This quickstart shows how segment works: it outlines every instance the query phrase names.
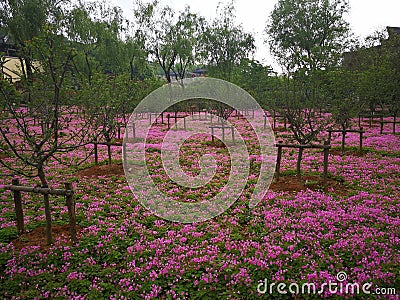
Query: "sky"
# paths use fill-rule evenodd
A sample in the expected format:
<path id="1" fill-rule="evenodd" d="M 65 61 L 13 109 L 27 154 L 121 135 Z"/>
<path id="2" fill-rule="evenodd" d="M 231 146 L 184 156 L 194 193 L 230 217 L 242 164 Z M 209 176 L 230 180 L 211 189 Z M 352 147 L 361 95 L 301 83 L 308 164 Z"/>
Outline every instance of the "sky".
<path id="1" fill-rule="evenodd" d="M 364 38 L 375 31 L 384 29 L 387 26 L 400 27 L 400 0 L 349 0 L 350 8 L 350 13 L 344 18 L 349 22 L 351 29 L 356 36 Z M 254 58 L 266 65 L 271 65 L 276 68 L 274 61 L 267 47 L 264 43 L 265 38 L 264 31 L 268 17 L 273 9 L 278 0 L 235 0 L 237 23 L 242 25 L 246 32 L 253 33 L 256 41 L 257 50 Z M 167 5 L 178 11 L 183 10 L 187 4 L 191 7 L 191 11 L 200 14 L 208 20 L 213 19 L 216 15 L 216 9 L 219 2 L 228 3 L 228 0 L 159 0 L 163 5 Z M 114 4 L 121 7 L 128 18 L 133 6 L 133 0 L 113 0 Z"/>

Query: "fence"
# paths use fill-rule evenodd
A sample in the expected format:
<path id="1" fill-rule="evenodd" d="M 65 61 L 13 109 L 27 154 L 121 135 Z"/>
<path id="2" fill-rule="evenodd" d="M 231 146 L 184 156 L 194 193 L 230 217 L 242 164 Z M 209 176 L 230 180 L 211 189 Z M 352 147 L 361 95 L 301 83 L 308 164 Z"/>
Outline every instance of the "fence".
<path id="1" fill-rule="evenodd" d="M 65 189 L 53 189 L 41 187 L 33 187 L 21 186 L 18 179 L 14 178 L 11 185 L 6 185 L 4 188 L 13 192 L 13 196 L 16 215 L 17 226 L 17 230 L 19 235 L 25 233 L 24 217 L 23 212 L 21 192 L 39 193 L 43 195 L 45 199 L 45 206 L 46 204 L 46 198 L 49 195 L 60 195 L 66 197 L 66 205 L 68 210 L 69 222 L 70 233 L 72 242 L 77 242 L 76 229 L 76 224 L 75 203 L 73 195 L 74 193 L 72 186 L 72 183 L 65 183 Z M 46 215 L 46 231 L 47 243 L 50 244 L 52 243 L 51 223 L 51 215 L 49 221 Z"/>
<path id="2" fill-rule="evenodd" d="M 282 156 L 282 148 L 295 148 L 299 149 L 297 164 L 296 169 L 298 178 L 300 178 L 301 172 L 301 166 L 300 164 L 302 159 L 303 149 L 323 149 L 324 156 L 324 160 L 323 181 L 325 187 L 327 183 L 328 167 L 329 150 L 331 147 L 328 141 L 325 141 L 324 145 L 313 145 L 309 144 L 305 145 L 289 144 L 283 144 L 283 141 L 279 141 L 278 144 L 274 144 L 278 149 L 276 168 L 276 180 L 279 181 L 280 175 L 280 168 Z"/>

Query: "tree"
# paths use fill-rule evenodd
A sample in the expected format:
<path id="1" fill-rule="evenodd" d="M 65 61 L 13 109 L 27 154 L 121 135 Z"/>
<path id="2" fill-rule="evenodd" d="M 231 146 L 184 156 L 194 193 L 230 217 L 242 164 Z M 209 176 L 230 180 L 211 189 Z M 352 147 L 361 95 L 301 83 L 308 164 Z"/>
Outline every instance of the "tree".
<path id="1" fill-rule="evenodd" d="M 142 80 L 146 77 L 152 74 L 151 73 L 149 65 L 147 61 L 148 53 L 146 49 L 145 50 L 146 38 L 142 29 L 139 28 L 135 30 L 133 35 L 127 37 L 125 44 L 126 50 L 126 54 L 129 60 L 129 72 L 131 80 L 137 79 Z"/>
<path id="2" fill-rule="evenodd" d="M 349 34 L 349 25 L 344 19 L 344 15 L 348 10 L 348 0 L 280 0 L 271 13 L 266 31 L 268 37 L 266 41 L 269 45 L 272 53 L 284 70 L 284 90 L 281 94 L 281 98 L 276 100 L 281 103 L 277 108 L 282 114 L 286 116 L 290 124 L 290 128 L 299 143 L 309 143 L 328 125 L 317 113 L 318 108 L 322 109 L 324 105 L 324 95 L 321 88 L 320 71 L 328 70 L 337 66 Z"/>
<path id="3" fill-rule="evenodd" d="M 137 0 L 137 6 L 135 16 L 138 24 L 142 24 L 136 32 L 136 37 L 140 37 L 138 40 L 145 44 L 149 54 L 154 57 L 164 73 L 166 79 L 170 84 L 173 75 L 177 81 L 184 78 L 188 67 L 196 62 L 196 51 L 198 48 L 198 38 L 199 30 L 204 19 L 190 12 L 189 6 L 178 14 L 168 6 L 162 7 L 155 1 L 146 5 Z"/>
<path id="4" fill-rule="evenodd" d="M 73 59 L 76 55 L 75 50 L 63 36 L 58 34 L 61 31 L 59 25 L 63 20 L 58 20 L 55 25 L 48 24 L 43 29 L 41 34 L 25 44 L 39 61 L 41 71 L 33 74 L 34 78 L 31 84 L 24 86 L 30 97 L 30 101 L 24 106 L 23 98 L 10 92 L 10 88 L 0 84 L 0 93 L 4 102 L 5 116 L 9 115 L 11 119 L 1 118 L 0 132 L 2 139 L 0 140 L 1 148 L 10 150 L 19 163 L 15 164 L 0 160 L 1 164 L 18 174 L 28 177 L 36 177 L 40 180 L 42 187 L 48 187 L 46 164 L 53 158 L 61 163 L 71 163 L 71 161 L 66 162 L 62 160 L 62 154 L 71 151 L 92 141 L 91 135 L 93 131 L 91 127 L 92 123 L 90 119 L 73 121 L 80 122 L 80 126 L 76 128 L 70 127 L 72 115 L 69 114 L 63 102 L 71 87 L 67 83 L 74 67 Z M 46 220 L 46 234 L 48 243 L 52 243 L 51 226 L 51 215 L 49 197 L 45 193 L 44 201 Z M 9 122 L 13 122 L 11 131 Z"/>
<path id="5" fill-rule="evenodd" d="M 336 70 L 332 70 L 323 74 L 323 86 L 322 88 L 324 92 L 327 104 L 335 122 L 343 131 L 351 127 L 351 120 L 361 112 L 362 106 L 359 98 L 357 94 L 357 86 L 358 76 L 357 72 L 340 68 Z"/>
<path id="6" fill-rule="evenodd" d="M 400 112 L 400 35 L 391 33 L 389 28 L 389 40 L 385 41 L 384 46 L 387 50 L 388 59 L 391 72 L 390 73 L 391 77 L 388 82 L 390 83 L 389 88 L 391 91 L 390 95 L 387 100 L 387 104 L 391 113 L 396 118 Z"/>
<path id="7" fill-rule="evenodd" d="M 76 59 L 80 74 L 83 74 L 87 79 L 90 86 L 93 75 L 93 69 L 98 66 L 93 57 L 93 51 L 98 47 L 97 29 L 96 23 L 91 19 L 90 12 L 91 8 L 80 4 L 80 6 L 74 7 L 71 11 L 68 17 L 69 26 L 68 27 L 68 38 L 75 43 L 76 47 L 80 50 Z M 82 57 L 83 63 L 79 62 L 81 55 Z"/>
<path id="8" fill-rule="evenodd" d="M 154 57 L 163 71 L 167 82 L 171 82 L 171 72 L 175 64 L 178 53 L 177 54 L 176 33 L 174 29 L 174 20 L 175 12 L 169 7 L 160 7 L 157 1 L 154 1 L 148 4 L 143 4 L 140 0 L 135 3 L 137 5 L 135 17 L 144 24 L 143 30 L 145 35 L 147 38 L 145 43 L 148 53 Z"/>
<path id="9" fill-rule="evenodd" d="M 247 59 L 255 51 L 254 38 L 251 34 L 244 32 L 243 26 L 235 24 L 235 9 L 232 2 L 225 7 L 218 11 L 219 15 L 211 24 L 206 24 L 201 38 L 203 59 L 208 69 L 209 75 L 229 81 L 231 81 L 233 77 L 234 68 L 241 63 L 242 60 Z"/>
<path id="10" fill-rule="evenodd" d="M 270 66 L 266 66 L 262 65 L 259 61 L 250 59 L 242 59 L 239 65 L 234 68 L 232 79 L 232 83 L 236 84 L 245 90 L 255 98 L 262 107 L 266 109 L 270 109 L 271 105 L 270 101 L 272 92 L 275 86 L 274 83 L 275 76 L 276 74 Z"/>
<path id="11" fill-rule="evenodd" d="M 242 26 L 235 23 L 235 9 L 232 1 L 225 7 L 217 7 L 218 16 L 209 24 L 205 23 L 203 31 L 200 37 L 201 47 L 200 51 L 203 64 L 206 66 L 208 75 L 228 81 L 233 82 L 235 78 L 235 72 L 239 70 L 239 66 L 244 60 L 248 62 L 251 55 L 255 51 L 254 39 L 252 35 L 245 32 Z M 211 102 L 211 108 L 217 115 L 223 119 L 227 119 L 233 111 L 233 108 L 219 102 Z"/>
<path id="12" fill-rule="evenodd" d="M 122 40 L 122 33 L 128 29 L 124 27 L 125 21 L 122 16 L 122 12 L 120 8 L 103 5 L 97 2 L 87 4 L 81 3 L 74 7 L 69 14 L 68 19 L 67 33 L 70 40 L 74 42 L 75 47 L 79 50 L 79 54 L 76 60 L 78 68 L 80 74 L 86 77 L 90 85 L 92 78 L 96 72 L 112 74 L 117 74 L 127 70 L 128 60 L 127 47 L 126 43 Z"/>
<path id="13" fill-rule="evenodd" d="M 400 109 L 399 104 L 400 90 L 399 86 L 400 82 L 400 66 L 399 62 L 400 56 L 400 36 L 396 34 L 387 35 L 387 32 L 381 31 L 377 31 L 366 38 L 363 44 L 346 56 L 346 62 L 343 67 L 347 70 L 351 70 L 358 73 L 357 92 L 364 107 L 368 108 L 371 112 L 375 112 L 377 108 L 386 106 L 390 111 L 393 116 L 397 115 Z"/>
<path id="14" fill-rule="evenodd" d="M 337 65 L 339 61 L 349 35 L 349 24 L 344 20 L 344 16 L 349 10 L 348 0 L 280 0 L 271 13 L 266 30 L 268 37 L 266 41 L 269 45 L 272 53 L 281 65 L 288 71 L 292 71 L 298 69 L 315 70 L 328 68 L 333 65 Z"/>
<path id="15" fill-rule="evenodd" d="M 44 26 L 51 19 L 56 20 L 60 14 L 61 10 L 62 1 L 52 0 L 40 1 L 42 0 L 5 0 L 0 2 L 0 24 L 3 29 L 12 39 L 17 49 L 17 54 L 21 62 L 21 66 L 22 78 L 29 79 L 32 75 L 35 68 L 33 62 L 33 54 L 30 50 L 32 49 L 28 46 L 29 41 L 41 34 Z"/>
<path id="16" fill-rule="evenodd" d="M 175 26 L 176 35 L 177 62 L 174 67 L 173 70 L 176 80 L 182 80 L 185 78 L 186 72 L 189 66 L 193 66 L 198 61 L 199 55 L 199 51 L 201 46 L 199 37 L 202 31 L 202 27 L 204 23 L 204 19 L 190 12 L 190 8 L 186 7 L 184 11 L 179 14 L 178 20 Z"/>

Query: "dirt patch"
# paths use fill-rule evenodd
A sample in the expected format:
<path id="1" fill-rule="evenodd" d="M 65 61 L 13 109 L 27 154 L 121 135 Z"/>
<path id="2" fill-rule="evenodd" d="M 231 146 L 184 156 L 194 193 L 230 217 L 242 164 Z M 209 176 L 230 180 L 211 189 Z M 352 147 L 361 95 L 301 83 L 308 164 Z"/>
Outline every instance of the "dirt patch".
<path id="1" fill-rule="evenodd" d="M 334 149 L 330 149 L 329 152 L 330 155 L 343 156 L 352 156 L 361 157 L 365 155 L 367 153 L 362 151 L 361 152 L 358 148 L 357 150 L 351 149 L 352 150 L 346 149 L 343 153 L 342 150 Z"/>
<path id="2" fill-rule="evenodd" d="M 278 127 L 271 129 L 275 132 L 285 132 L 289 131 L 289 129 L 284 127 Z"/>
<path id="3" fill-rule="evenodd" d="M 124 176 L 124 172 L 123 165 L 121 164 L 111 164 L 113 165 L 108 165 L 94 166 L 77 172 L 74 174 L 80 177 L 95 177 L 104 176 L 108 177 L 115 176 Z"/>
<path id="4" fill-rule="evenodd" d="M 10 242 L 18 250 L 28 246 L 39 246 L 41 250 L 48 250 L 50 245 L 47 245 L 45 230 L 45 226 L 40 228 L 37 228 L 31 231 L 20 236 L 16 239 Z M 69 245 L 72 243 L 70 238 L 69 225 L 56 225 L 52 226 L 52 234 L 53 242 L 60 238 L 66 240 L 63 244 Z M 82 229 L 80 226 L 76 226 L 76 229 L 78 240 Z"/>
<path id="5" fill-rule="evenodd" d="M 339 180 L 328 178 L 326 188 L 324 188 L 322 176 L 312 175 L 303 175 L 299 180 L 297 176 L 281 176 L 278 182 L 274 179 L 269 188 L 274 191 L 297 192 L 308 189 L 321 191 L 328 190 L 333 188 L 334 192 L 339 195 L 347 195 L 348 193 L 347 187 Z M 110 166 L 108 165 L 96 166 L 80 171 L 74 174 L 80 177 L 93 177 L 104 176 L 108 177 L 115 176 L 124 176 L 124 172 L 122 164 L 114 164 Z M 338 151 L 340 154 L 341 152 L 339 149 Z"/>
<path id="6" fill-rule="evenodd" d="M 333 189 L 336 194 L 340 195 L 344 195 L 348 194 L 348 190 L 341 181 L 332 179 L 328 179 L 326 187 L 325 189 L 323 183 L 323 178 L 319 176 L 311 175 L 306 176 L 301 176 L 300 180 L 297 176 L 281 176 L 279 180 L 274 179 L 270 186 L 270 189 L 277 192 L 279 191 L 288 192 L 297 192 L 308 189 L 316 191 L 322 191 L 330 189 Z"/>

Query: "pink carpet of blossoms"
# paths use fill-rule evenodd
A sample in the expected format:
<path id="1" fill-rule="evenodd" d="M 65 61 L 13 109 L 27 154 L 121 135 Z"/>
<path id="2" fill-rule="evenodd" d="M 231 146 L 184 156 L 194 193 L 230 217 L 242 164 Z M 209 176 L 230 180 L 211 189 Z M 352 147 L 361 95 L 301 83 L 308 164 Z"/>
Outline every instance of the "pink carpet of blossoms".
<path id="1" fill-rule="evenodd" d="M 332 188 L 294 192 L 269 191 L 259 205 L 250 211 L 247 206 L 248 196 L 257 177 L 251 174 L 242 197 L 224 214 L 205 223 L 183 224 L 168 222 L 149 213 L 135 200 L 123 176 L 78 177 L 75 168 L 66 167 L 54 161 L 46 165 L 52 188 L 62 187 L 66 180 L 73 181 L 76 202 L 77 224 L 83 228 L 77 246 L 66 245 L 67 237 L 56 240 L 48 251 L 32 246 L 17 250 L 9 241 L 17 236 L 12 193 L 1 189 L 0 205 L 0 296 L 5 299 L 200 299 L 256 299 L 265 297 L 275 299 L 293 298 L 304 299 L 327 297 L 354 299 L 399 299 L 400 286 L 400 136 L 388 133 L 380 134 L 378 126 L 369 128 L 365 125 L 364 155 L 354 155 L 358 145 L 358 134 L 348 134 L 346 144 L 351 150 L 344 155 L 330 154 L 329 161 L 330 177 L 344 182 L 347 192 L 344 196 Z M 192 191 L 183 191 L 172 185 L 164 173 L 154 171 L 153 177 L 163 190 L 177 200 L 193 200 L 210 197 L 221 188 L 228 175 L 229 161 L 222 148 L 214 147 L 205 136 L 198 136 L 187 143 L 181 158 L 183 169 L 189 173 L 195 172 L 200 154 L 210 151 L 219 161 L 217 176 L 206 188 Z M 349 294 L 344 291 L 332 292 L 326 289 L 320 294 L 278 294 L 275 286 L 272 294 L 261 294 L 257 287 L 267 279 L 269 283 L 301 284 L 313 282 L 319 290 L 326 283 L 336 280 L 338 272 L 346 272 L 347 278 L 343 283 L 371 283 L 371 294 Z M 39 195 L 23 193 L 25 223 L 28 230 L 44 226 L 44 209 Z M 302 164 L 303 174 L 323 174 L 323 156 L 320 150 L 306 150 Z M 167 126 L 154 126 L 148 146 L 154 150 L 148 152 L 148 165 L 156 171 L 159 166 L 159 143 Z M 51 197 L 53 224 L 67 224 L 68 216 L 64 197 Z M 282 176 L 294 175 L 297 155 L 295 151 L 284 149 L 282 164 Z M 65 161 L 77 161 L 85 156 L 87 148 L 62 155 Z M 397 295 L 377 295 L 378 288 L 396 288 Z M 121 149 L 113 146 L 113 158 L 115 163 L 121 162 Z M 250 148 L 256 144 L 254 136 L 242 130 Z M 338 154 L 341 137 L 333 134 L 332 145 Z M 106 147 L 99 149 L 99 161 L 107 161 Z M 277 132 L 276 140 L 285 140 L 291 132 Z M 257 153 L 252 153 L 251 162 L 255 170 L 259 162 Z M 23 185 L 37 185 L 36 180 L 20 178 Z M 10 184 L 11 177 L 0 176 L 0 185 Z M 232 121 L 239 129 L 247 124 L 233 117 Z M 92 167 L 94 158 L 90 158 L 81 168 Z M 3 175 L 10 172 L 0 168 Z"/>

